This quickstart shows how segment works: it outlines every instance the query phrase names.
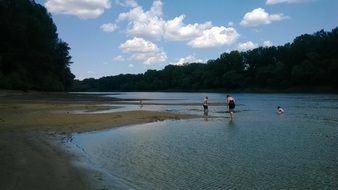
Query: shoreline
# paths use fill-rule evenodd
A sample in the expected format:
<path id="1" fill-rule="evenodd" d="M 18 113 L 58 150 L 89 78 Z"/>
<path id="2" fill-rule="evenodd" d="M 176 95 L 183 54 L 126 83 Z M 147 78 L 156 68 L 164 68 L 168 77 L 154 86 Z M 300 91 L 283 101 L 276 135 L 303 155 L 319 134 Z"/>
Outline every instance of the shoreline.
<path id="1" fill-rule="evenodd" d="M 90 180 L 85 174 L 86 170 L 77 167 L 72 164 L 72 160 L 77 159 L 74 154 L 67 151 L 57 139 L 44 133 L 35 131 L 31 132 L 14 132 L 0 133 L 1 140 L 0 145 L 1 149 L 0 154 L 0 163 L 2 168 L 0 172 L 0 189 L 9 189 L 13 190 L 20 189 L 32 190 L 43 189 L 82 189 L 87 190 L 92 189 Z"/>
<path id="2" fill-rule="evenodd" d="M 74 133 L 78 133 L 103 130 L 112 128 L 158 121 L 170 119 L 174 120 L 196 118 L 202 116 L 190 115 L 184 115 L 176 113 L 140 110 L 106 113 L 91 113 L 101 109 L 110 109 L 116 99 L 91 95 L 85 95 L 58 93 L 37 93 L 7 92 L 0 92 L 0 163 L 2 167 L 0 174 L 0 189 L 103 189 L 98 186 L 104 186 L 104 175 L 98 171 L 85 167 L 81 167 L 79 163 L 75 166 L 73 162 L 79 162 L 77 155 L 67 149 L 65 144 L 62 139 Z M 84 114 L 73 114 L 72 111 L 81 110 L 87 112 Z"/>

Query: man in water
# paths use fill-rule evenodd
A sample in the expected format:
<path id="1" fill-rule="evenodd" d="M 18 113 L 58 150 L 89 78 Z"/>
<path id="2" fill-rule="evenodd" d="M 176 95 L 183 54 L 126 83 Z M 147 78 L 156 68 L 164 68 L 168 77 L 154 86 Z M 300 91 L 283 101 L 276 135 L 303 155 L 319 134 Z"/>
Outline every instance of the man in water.
<path id="1" fill-rule="evenodd" d="M 204 115 L 208 115 L 208 97 L 207 95 L 204 99 L 203 105 L 204 111 Z"/>
<path id="2" fill-rule="evenodd" d="M 226 99 L 228 107 L 229 115 L 230 113 L 230 118 L 232 121 L 234 112 L 235 104 L 235 99 L 229 95 L 227 95 L 227 99 Z"/>

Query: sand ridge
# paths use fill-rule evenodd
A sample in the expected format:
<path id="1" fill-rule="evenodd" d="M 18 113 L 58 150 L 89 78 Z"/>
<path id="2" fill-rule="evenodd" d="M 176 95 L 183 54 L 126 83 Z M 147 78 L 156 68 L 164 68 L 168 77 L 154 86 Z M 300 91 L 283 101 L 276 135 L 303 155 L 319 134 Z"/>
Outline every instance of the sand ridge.
<path id="1" fill-rule="evenodd" d="M 92 183 L 98 180 L 88 179 L 88 175 L 84 175 L 88 170 L 77 168 L 71 164 L 71 160 L 76 158 L 66 150 L 62 148 L 62 143 L 60 137 L 69 135 L 76 132 L 82 132 L 93 131 L 123 126 L 157 121 L 169 119 L 186 119 L 198 117 L 193 115 L 185 115 L 174 113 L 140 110 L 136 110 L 123 112 L 101 113 L 100 114 L 94 113 L 96 110 L 109 109 L 113 106 L 115 99 L 91 95 L 85 96 L 76 94 L 58 93 L 43 93 L 3 92 L 0 92 L 0 163 L 1 167 L 0 174 L 0 189 L 10 190 L 23 189 L 33 190 L 44 189 L 54 190 L 59 189 L 103 189 Z M 80 110 L 87 114 L 74 114 L 73 112 Z"/>

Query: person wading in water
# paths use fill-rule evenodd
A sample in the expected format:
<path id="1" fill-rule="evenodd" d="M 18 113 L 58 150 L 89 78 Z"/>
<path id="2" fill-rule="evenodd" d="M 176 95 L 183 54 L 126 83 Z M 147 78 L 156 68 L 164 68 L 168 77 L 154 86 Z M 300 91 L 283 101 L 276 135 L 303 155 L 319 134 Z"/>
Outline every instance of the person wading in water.
<path id="1" fill-rule="evenodd" d="M 204 111 L 204 115 L 208 115 L 208 97 L 207 95 L 204 99 L 203 104 Z"/>
<path id="2" fill-rule="evenodd" d="M 234 111 L 235 107 L 235 99 L 229 95 L 227 95 L 227 99 L 225 100 L 227 100 L 228 110 L 230 115 L 230 119 L 233 120 Z"/>

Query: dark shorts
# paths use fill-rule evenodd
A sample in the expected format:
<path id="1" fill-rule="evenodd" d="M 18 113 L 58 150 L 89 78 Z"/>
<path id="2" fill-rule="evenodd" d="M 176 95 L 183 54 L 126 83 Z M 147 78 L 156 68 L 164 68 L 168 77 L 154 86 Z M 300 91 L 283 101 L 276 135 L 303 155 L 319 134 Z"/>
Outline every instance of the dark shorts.
<path id="1" fill-rule="evenodd" d="M 203 105 L 204 110 L 205 109 L 208 109 L 208 106 L 207 105 Z"/>
<path id="2" fill-rule="evenodd" d="M 235 104 L 229 104 L 229 109 L 234 109 L 235 108 Z"/>

